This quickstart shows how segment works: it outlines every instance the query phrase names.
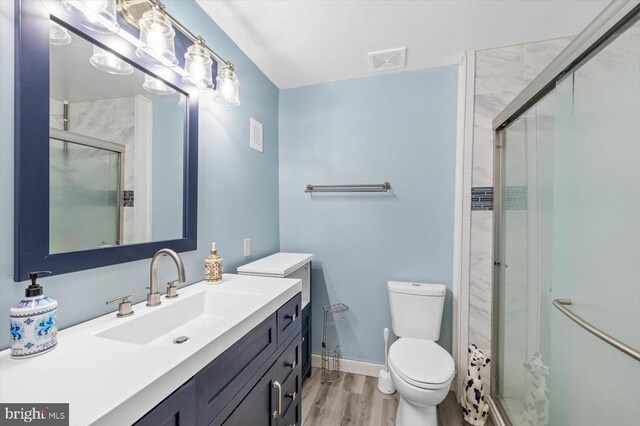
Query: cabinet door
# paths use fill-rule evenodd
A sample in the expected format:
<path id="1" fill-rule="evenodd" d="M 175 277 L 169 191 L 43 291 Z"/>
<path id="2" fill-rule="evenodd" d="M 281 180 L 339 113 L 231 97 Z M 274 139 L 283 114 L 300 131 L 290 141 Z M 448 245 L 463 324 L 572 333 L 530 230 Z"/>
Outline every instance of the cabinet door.
<path id="1" fill-rule="evenodd" d="M 295 405 L 291 406 L 285 414 L 278 422 L 278 426 L 302 426 L 301 420 L 301 406 L 299 400 Z"/>
<path id="2" fill-rule="evenodd" d="M 312 339 L 311 322 L 311 303 L 309 303 L 303 308 L 302 315 L 302 353 L 301 357 L 302 373 L 303 378 L 311 377 L 311 343 Z"/>
<path id="3" fill-rule="evenodd" d="M 301 337 L 301 373 L 303 378 L 310 377 L 311 373 L 311 349 L 310 328 L 303 331 Z"/>
<path id="4" fill-rule="evenodd" d="M 274 384 L 273 376 L 275 369 L 271 368 L 256 385 L 225 421 L 222 425 L 229 426 L 276 426 L 277 422 L 274 416 L 274 412 L 277 402 L 278 392 Z"/>
<path id="5" fill-rule="evenodd" d="M 190 380 L 149 412 L 142 418 L 135 423 L 135 426 L 194 426 L 196 423 L 196 394 L 194 381 Z"/>

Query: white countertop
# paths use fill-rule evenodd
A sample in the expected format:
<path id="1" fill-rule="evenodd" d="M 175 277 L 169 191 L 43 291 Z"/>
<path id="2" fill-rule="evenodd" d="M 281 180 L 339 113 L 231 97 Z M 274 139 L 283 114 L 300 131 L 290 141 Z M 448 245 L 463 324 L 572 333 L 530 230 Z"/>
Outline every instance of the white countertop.
<path id="1" fill-rule="evenodd" d="M 160 307 L 146 307 L 144 301 L 133 307 L 135 314 L 126 318 L 117 318 L 114 312 L 61 331 L 58 335 L 58 347 L 51 352 L 32 358 L 15 360 L 11 358 L 8 350 L 0 351 L 0 403 L 23 402 L 70 403 L 70 426 L 82 426 L 91 424 L 112 426 L 132 424 L 260 323 L 301 290 L 300 280 L 225 274 L 223 284 L 211 285 L 202 282 L 179 289 L 179 297 L 175 299 L 162 298 Z M 111 334 L 114 328 L 189 299 L 190 303 L 202 299 L 207 301 L 216 296 L 227 299 L 233 297 L 243 302 L 234 304 L 233 312 L 217 318 L 214 326 L 200 327 L 198 335 L 179 345 L 162 342 L 131 343 L 98 336 Z M 215 306 L 203 305 L 205 310 Z M 188 322 L 181 330 L 188 329 Z"/>
<path id="2" fill-rule="evenodd" d="M 307 253 L 288 253 L 280 252 L 236 268 L 239 274 L 247 274 L 280 277 L 284 277 L 312 260 L 314 255 Z"/>

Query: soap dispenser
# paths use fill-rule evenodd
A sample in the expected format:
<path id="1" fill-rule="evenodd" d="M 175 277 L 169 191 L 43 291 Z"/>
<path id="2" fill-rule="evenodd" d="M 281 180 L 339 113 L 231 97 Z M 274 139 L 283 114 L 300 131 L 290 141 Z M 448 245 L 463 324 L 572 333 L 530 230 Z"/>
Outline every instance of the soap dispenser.
<path id="1" fill-rule="evenodd" d="M 205 283 L 218 283 L 222 282 L 223 278 L 223 260 L 217 253 L 216 246 L 215 242 L 212 243 L 212 247 L 210 255 L 206 258 L 205 263 Z"/>
<path id="2" fill-rule="evenodd" d="M 11 344 L 10 353 L 13 358 L 27 358 L 45 353 L 55 348 L 57 344 L 57 302 L 43 294 L 43 288 L 36 282 L 39 276 L 52 273 L 48 271 L 29 272 L 31 283 L 25 291 L 25 297 L 16 305 L 10 309 L 10 322 Z"/>

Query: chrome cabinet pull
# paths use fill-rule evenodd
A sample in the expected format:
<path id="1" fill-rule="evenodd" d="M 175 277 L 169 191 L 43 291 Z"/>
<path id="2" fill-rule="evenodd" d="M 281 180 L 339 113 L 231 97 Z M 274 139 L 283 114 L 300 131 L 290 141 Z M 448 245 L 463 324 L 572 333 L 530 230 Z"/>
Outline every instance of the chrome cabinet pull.
<path id="1" fill-rule="evenodd" d="M 296 320 L 297 316 L 295 313 L 294 314 L 288 315 L 285 316 L 286 319 L 290 319 L 292 323 L 293 322 Z"/>
<path id="2" fill-rule="evenodd" d="M 273 419 L 277 419 L 281 414 L 282 408 L 282 387 L 280 383 L 276 380 L 274 380 L 272 384 L 272 387 L 276 389 L 278 393 L 277 401 L 277 410 L 273 411 L 272 416 Z"/>
<path id="3" fill-rule="evenodd" d="M 295 361 L 291 362 L 286 362 L 285 365 L 289 366 L 292 370 L 296 368 L 297 364 L 297 362 Z"/>
<path id="4" fill-rule="evenodd" d="M 290 392 L 292 393 L 287 393 L 286 396 L 290 398 L 293 402 L 295 400 L 297 396 L 297 392 Z"/>
<path id="5" fill-rule="evenodd" d="M 640 361 L 640 351 L 639 351 L 604 332 L 583 319 L 566 307 L 572 305 L 572 301 L 569 299 L 554 299 L 552 304 L 565 315 L 584 329 L 613 347 L 628 355 L 638 361 Z"/>

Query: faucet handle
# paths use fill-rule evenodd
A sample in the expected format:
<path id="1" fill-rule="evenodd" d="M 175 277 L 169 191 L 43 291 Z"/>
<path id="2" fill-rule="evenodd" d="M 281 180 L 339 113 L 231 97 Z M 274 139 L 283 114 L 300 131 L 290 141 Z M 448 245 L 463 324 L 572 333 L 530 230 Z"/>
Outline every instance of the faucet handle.
<path id="1" fill-rule="evenodd" d="M 177 279 L 167 283 L 167 291 L 165 297 L 168 298 L 174 298 L 178 297 L 177 288 L 176 283 L 180 281 L 181 280 Z"/>
<path id="2" fill-rule="evenodd" d="M 123 296 L 110 300 L 106 302 L 107 305 L 115 302 L 119 301 L 118 312 L 116 316 L 119 317 L 126 317 L 131 315 L 135 312 L 132 309 L 132 303 L 130 299 L 131 295 L 126 295 L 128 296 Z"/>

